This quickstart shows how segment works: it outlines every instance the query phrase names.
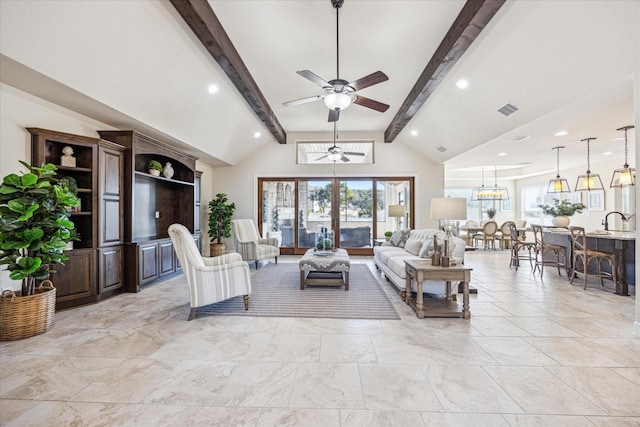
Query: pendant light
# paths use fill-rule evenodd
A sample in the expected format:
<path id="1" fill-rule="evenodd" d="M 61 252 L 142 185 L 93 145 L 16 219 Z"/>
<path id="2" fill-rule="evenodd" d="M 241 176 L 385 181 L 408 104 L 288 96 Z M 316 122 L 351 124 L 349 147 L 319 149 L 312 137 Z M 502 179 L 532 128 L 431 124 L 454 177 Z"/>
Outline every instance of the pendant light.
<path id="1" fill-rule="evenodd" d="M 578 176 L 575 188 L 575 191 L 582 191 L 603 190 L 604 188 L 601 180 L 599 174 L 592 174 L 590 170 L 590 141 L 597 139 L 592 137 L 590 138 L 586 138 L 581 140 L 581 142 L 587 141 L 587 168 L 586 173 Z"/>
<path id="2" fill-rule="evenodd" d="M 628 154 L 627 139 L 627 133 L 628 129 L 632 129 L 635 127 L 632 125 L 618 128 L 617 131 L 624 130 L 625 134 L 625 162 L 622 168 L 615 170 L 613 174 L 610 186 L 612 188 L 618 187 L 619 188 L 627 187 L 635 185 L 635 168 L 629 168 L 627 158 Z"/>
<path id="3" fill-rule="evenodd" d="M 503 200 L 509 198 L 508 191 L 507 187 L 497 186 L 497 169 L 494 165 L 495 177 L 495 186 L 486 188 L 484 185 L 484 168 L 482 165 L 482 183 L 481 187 L 473 188 L 472 193 L 472 201 L 495 200 Z"/>
<path id="4" fill-rule="evenodd" d="M 547 194 L 567 193 L 571 192 L 570 188 L 566 179 L 560 177 L 559 170 L 559 150 L 566 147 L 563 146 L 552 147 L 552 150 L 557 150 L 557 174 L 555 179 L 551 179 L 548 185 Z"/>

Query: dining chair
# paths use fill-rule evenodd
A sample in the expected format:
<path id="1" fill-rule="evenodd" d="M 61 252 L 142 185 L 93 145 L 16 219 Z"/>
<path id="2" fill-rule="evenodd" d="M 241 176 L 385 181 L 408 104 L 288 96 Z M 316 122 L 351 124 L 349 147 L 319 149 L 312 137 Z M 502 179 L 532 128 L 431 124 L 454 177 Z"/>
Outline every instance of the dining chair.
<path id="1" fill-rule="evenodd" d="M 567 278 L 569 277 L 568 270 L 568 266 L 567 247 L 563 245 L 548 243 L 544 242 L 543 227 L 540 225 L 532 225 L 533 234 L 536 247 L 535 250 L 535 260 L 534 273 L 538 268 L 542 277 L 543 271 L 545 265 L 556 266 L 558 273 L 561 277 L 561 266 L 567 273 Z M 549 259 L 548 254 L 553 254 L 554 258 Z M 560 255 L 562 255 L 562 263 L 560 260 Z"/>
<path id="2" fill-rule="evenodd" d="M 473 237 L 475 233 L 476 232 L 472 229 L 478 227 L 478 222 L 474 220 L 467 220 L 463 227 L 461 227 L 465 229 L 465 233 L 461 234 L 459 237 L 465 240 L 466 245 L 471 246 L 473 242 Z"/>
<path id="3" fill-rule="evenodd" d="M 495 251 L 495 238 L 498 227 L 497 223 L 494 221 L 487 221 L 483 226 L 482 232 L 474 236 L 474 240 L 476 241 L 476 247 L 478 241 L 482 241 L 484 249 L 488 249 L 490 244 Z"/>
<path id="4" fill-rule="evenodd" d="M 603 278 L 607 278 L 612 279 L 614 284 L 617 283 L 616 257 L 615 253 L 613 253 L 597 250 L 588 249 L 587 245 L 585 228 L 577 226 L 568 226 L 571 235 L 572 251 L 572 273 L 570 283 L 573 284 L 574 279 L 579 272 L 583 274 L 583 289 L 587 289 L 587 283 L 588 275 L 597 276 L 600 280 L 600 285 L 604 287 Z M 588 266 L 592 260 L 596 260 L 597 273 L 589 273 Z M 602 261 L 607 260 L 611 267 L 611 273 L 602 270 Z M 578 259 L 582 264 L 582 271 L 578 271 Z"/>
<path id="5" fill-rule="evenodd" d="M 533 269 L 533 262 L 535 259 L 535 242 L 523 240 L 519 238 L 514 222 L 509 222 L 508 227 L 510 228 L 511 248 L 510 267 L 515 267 L 517 272 L 521 260 L 528 260 Z"/>
<path id="6" fill-rule="evenodd" d="M 513 224 L 515 227 L 515 222 L 511 221 L 505 221 L 500 227 L 499 231 L 496 234 L 496 239 L 499 243 L 501 249 L 509 249 L 511 240 L 511 233 L 510 229 L 509 224 Z"/>

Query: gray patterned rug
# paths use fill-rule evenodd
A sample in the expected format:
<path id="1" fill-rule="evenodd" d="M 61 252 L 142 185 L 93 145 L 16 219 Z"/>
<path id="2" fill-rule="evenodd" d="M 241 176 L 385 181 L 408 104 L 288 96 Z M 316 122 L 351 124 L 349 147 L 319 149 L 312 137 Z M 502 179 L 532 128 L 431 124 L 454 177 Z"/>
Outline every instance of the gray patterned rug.
<path id="1" fill-rule="evenodd" d="M 267 317 L 330 318 L 349 319 L 400 319 L 399 315 L 377 280 L 365 264 L 351 264 L 349 278 L 349 291 L 344 291 L 344 287 L 330 286 L 312 286 L 300 291 L 299 280 L 299 268 L 297 263 L 281 263 L 277 265 L 270 263 L 256 271 L 252 270 L 252 292 L 250 296 L 249 310 L 245 311 L 242 296 L 234 298 L 197 309 L 196 315 L 229 315 Z"/>

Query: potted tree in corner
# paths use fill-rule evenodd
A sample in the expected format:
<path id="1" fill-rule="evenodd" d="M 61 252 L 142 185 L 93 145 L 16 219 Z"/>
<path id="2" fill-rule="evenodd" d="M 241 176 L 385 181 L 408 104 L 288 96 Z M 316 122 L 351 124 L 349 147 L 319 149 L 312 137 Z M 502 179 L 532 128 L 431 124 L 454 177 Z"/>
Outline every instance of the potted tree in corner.
<path id="1" fill-rule="evenodd" d="M 282 240 L 282 232 L 280 228 L 279 214 L 279 210 L 276 208 L 273 209 L 272 226 L 271 231 L 267 231 L 267 238 L 274 238 L 278 240 L 278 246 L 281 246 Z"/>
<path id="2" fill-rule="evenodd" d="M 5 176 L 0 187 L 0 264 L 5 265 L 10 274 L 10 279 L 22 281 L 21 291 L 4 290 L 0 299 L 0 340 L 12 340 L 26 338 L 45 332 L 52 327 L 55 308 L 55 289 L 49 278 L 54 264 L 61 264 L 69 258 L 63 254 L 66 244 L 76 238 L 73 222 L 69 218 L 69 207 L 79 207 L 79 200 L 62 181 L 55 178 L 57 168 L 52 164 L 46 164 L 39 168 L 20 161 L 30 171 L 21 175 L 13 174 Z M 36 287 L 36 280 L 41 280 L 40 286 Z"/>
<path id="3" fill-rule="evenodd" d="M 208 205 L 210 210 L 208 223 L 209 227 L 208 234 L 211 240 L 210 247 L 210 256 L 219 256 L 224 255 L 226 247 L 221 239 L 231 237 L 231 222 L 233 214 L 235 210 L 235 203 L 228 203 L 228 199 L 226 193 L 218 193 L 215 199 L 211 200 Z"/>

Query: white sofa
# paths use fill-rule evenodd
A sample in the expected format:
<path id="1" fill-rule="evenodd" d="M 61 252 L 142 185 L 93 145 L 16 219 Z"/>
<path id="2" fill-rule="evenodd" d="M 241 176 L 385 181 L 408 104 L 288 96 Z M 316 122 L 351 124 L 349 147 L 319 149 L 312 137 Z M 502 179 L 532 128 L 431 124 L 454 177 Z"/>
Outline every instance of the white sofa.
<path id="1" fill-rule="evenodd" d="M 386 242 L 379 246 L 374 247 L 374 262 L 377 268 L 381 270 L 389 281 L 401 292 L 405 291 L 406 283 L 405 260 L 420 259 L 419 255 L 423 254 L 423 259 L 431 259 L 433 237 L 435 234 L 440 246 L 444 240 L 445 235 L 443 231 L 435 229 L 417 229 L 410 231 L 405 247 L 394 246 L 392 243 Z M 445 282 L 423 282 L 423 292 L 432 297 L 442 297 L 446 295 Z M 452 255 L 458 264 L 464 263 L 465 241 L 457 237 L 452 237 L 453 247 Z M 416 292 L 417 286 L 414 280 L 412 284 L 412 292 Z M 457 283 L 452 285 L 452 292 L 457 292 Z M 421 244 L 420 251 L 415 251 L 418 246 L 418 240 Z"/>

